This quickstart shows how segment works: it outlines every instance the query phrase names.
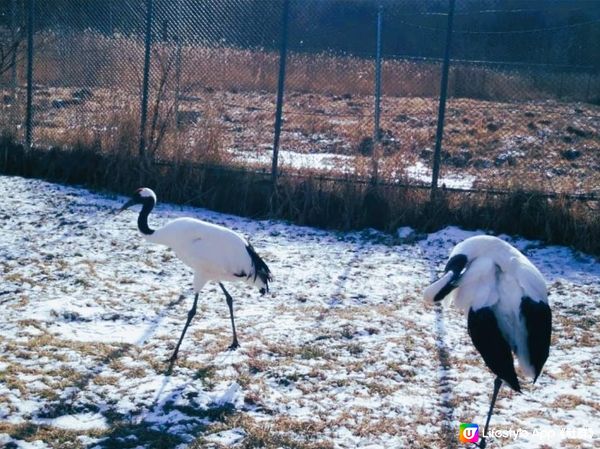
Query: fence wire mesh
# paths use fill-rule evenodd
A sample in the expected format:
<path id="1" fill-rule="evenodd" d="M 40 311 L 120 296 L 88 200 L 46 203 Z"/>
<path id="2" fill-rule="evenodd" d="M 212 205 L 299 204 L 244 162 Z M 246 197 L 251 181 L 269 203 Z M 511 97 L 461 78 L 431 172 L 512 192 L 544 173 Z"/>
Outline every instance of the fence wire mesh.
<path id="1" fill-rule="evenodd" d="M 287 39 L 287 63 L 280 163 L 284 173 L 299 170 L 370 178 L 376 165 L 378 177 L 387 182 L 429 182 L 433 154 L 449 2 L 350 0 L 290 0 L 287 36 L 282 34 L 283 0 L 111 0 L 78 2 L 58 0 L 51 2 L 35 1 L 33 24 L 33 144 L 37 146 L 93 145 L 104 150 L 136 153 L 140 137 L 145 48 L 150 44 L 148 114 L 144 129 L 145 151 L 154 158 L 218 163 L 256 168 L 269 167 L 273 144 L 275 106 L 282 39 Z M 541 1 L 458 0 L 454 17 L 446 119 L 442 151 L 442 184 L 465 188 L 502 188 L 530 181 L 532 186 L 561 192 L 587 192 L 598 190 L 600 165 L 600 68 L 597 57 L 600 43 L 600 6 L 583 1 Z M 27 60 L 26 29 L 30 0 L 1 0 L 0 7 L 2 127 L 24 141 Z M 375 131 L 375 89 L 378 24 L 380 24 L 381 76 L 380 130 Z M 148 18 L 151 22 L 149 43 L 144 37 Z"/>

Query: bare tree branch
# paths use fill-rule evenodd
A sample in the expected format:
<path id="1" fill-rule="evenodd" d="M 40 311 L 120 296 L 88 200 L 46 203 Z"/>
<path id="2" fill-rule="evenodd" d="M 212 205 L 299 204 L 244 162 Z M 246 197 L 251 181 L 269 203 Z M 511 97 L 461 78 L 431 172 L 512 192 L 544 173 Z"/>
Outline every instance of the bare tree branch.
<path id="1" fill-rule="evenodd" d="M 14 36 L 9 36 L 7 32 L 4 36 L 0 36 L 0 76 L 12 68 L 19 60 L 18 56 L 21 45 L 24 40 L 24 30 L 20 26 L 17 32 Z"/>

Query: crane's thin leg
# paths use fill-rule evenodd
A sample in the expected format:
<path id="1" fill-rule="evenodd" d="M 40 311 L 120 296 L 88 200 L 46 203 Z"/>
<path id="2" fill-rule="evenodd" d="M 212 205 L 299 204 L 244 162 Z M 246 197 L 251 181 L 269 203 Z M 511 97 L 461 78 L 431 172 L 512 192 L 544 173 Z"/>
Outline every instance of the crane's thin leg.
<path id="1" fill-rule="evenodd" d="M 189 310 L 187 320 L 173 354 L 169 360 L 170 363 L 168 371 L 169 372 L 171 371 L 174 363 L 177 358 L 178 351 L 183 339 L 186 332 L 190 324 L 193 317 L 195 316 L 196 312 L 197 303 L 199 294 L 196 293 L 193 304 L 192 308 Z"/>
<path id="2" fill-rule="evenodd" d="M 233 335 L 233 341 L 229 348 L 231 350 L 235 350 L 240 346 L 238 342 L 237 337 L 235 326 L 233 310 L 233 301 L 231 296 L 224 287 L 222 283 L 219 284 L 226 297 L 228 307 L 229 307 L 231 321 L 232 325 Z"/>
<path id="3" fill-rule="evenodd" d="M 485 437 L 488 433 L 488 429 L 495 402 L 501 386 L 503 381 L 497 376 L 494 382 L 494 389 L 492 398 L 484 430 L 483 435 L 479 444 L 479 449 L 485 449 L 486 445 L 486 441 Z"/>

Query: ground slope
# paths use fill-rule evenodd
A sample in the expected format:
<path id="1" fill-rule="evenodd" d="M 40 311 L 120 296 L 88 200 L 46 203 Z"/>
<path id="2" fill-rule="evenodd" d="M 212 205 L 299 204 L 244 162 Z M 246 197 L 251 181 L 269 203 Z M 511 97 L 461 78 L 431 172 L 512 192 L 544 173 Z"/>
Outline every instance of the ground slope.
<path id="1" fill-rule="evenodd" d="M 422 303 L 422 289 L 442 268 L 451 246 L 473 233 L 451 228 L 429 235 L 408 234 L 407 240 L 374 232 L 329 232 L 272 221 L 256 221 L 190 208 L 159 204 L 150 221 L 156 227 L 178 216 L 193 216 L 231 227 L 248 236 L 276 275 L 270 293 L 264 297 L 245 286 L 231 285 L 241 346 L 236 353 L 225 351 L 232 337 L 225 301 L 216 284 L 202 290 L 199 310 L 180 352 L 180 358 L 171 376 L 165 375 L 166 363 L 183 325 L 192 298 L 191 273 L 170 250 L 144 242 L 135 228 L 135 213 L 110 214 L 126 200 L 44 182 L 0 176 L 0 444 L 8 448 L 222 448 L 387 448 L 458 447 L 458 422 L 484 423 L 493 379 L 471 345 L 464 318 L 453 308 L 440 308 Z M 569 249 L 503 236 L 526 253 L 547 278 L 554 315 L 553 347 L 544 372 L 534 387 L 527 382 L 521 395 L 502 389 L 492 423 L 496 434 L 489 447 L 520 448 L 557 447 L 600 448 L 600 372 L 598 368 L 600 268 L 595 259 Z M 522 432 L 515 438 L 498 432 L 511 429 Z"/>

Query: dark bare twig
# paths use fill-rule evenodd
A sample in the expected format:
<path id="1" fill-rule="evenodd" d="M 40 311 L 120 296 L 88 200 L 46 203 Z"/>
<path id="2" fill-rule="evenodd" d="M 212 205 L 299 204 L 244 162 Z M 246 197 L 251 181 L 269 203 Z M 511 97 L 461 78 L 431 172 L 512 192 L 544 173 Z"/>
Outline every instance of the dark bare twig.
<path id="1" fill-rule="evenodd" d="M 11 37 L 8 41 L 0 40 L 0 76 L 9 70 L 15 65 L 17 64 L 18 56 L 19 51 L 24 38 L 24 32 L 22 28 L 20 28 L 18 33 L 13 38 Z"/>
<path id="2" fill-rule="evenodd" d="M 161 121 L 161 105 L 164 101 L 165 97 L 167 84 L 174 62 L 174 55 L 170 54 L 166 59 L 162 57 L 161 53 L 155 49 L 154 51 L 156 60 L 159 62 L 160 70 L 160 74 L 152 116 L 149 142 L 150 144 L 150 153 L 153 157 L 160 146 L 166 132 L 167 126 L 173 111 L 173 104 L 168 107 L 164 118 Z"/>

